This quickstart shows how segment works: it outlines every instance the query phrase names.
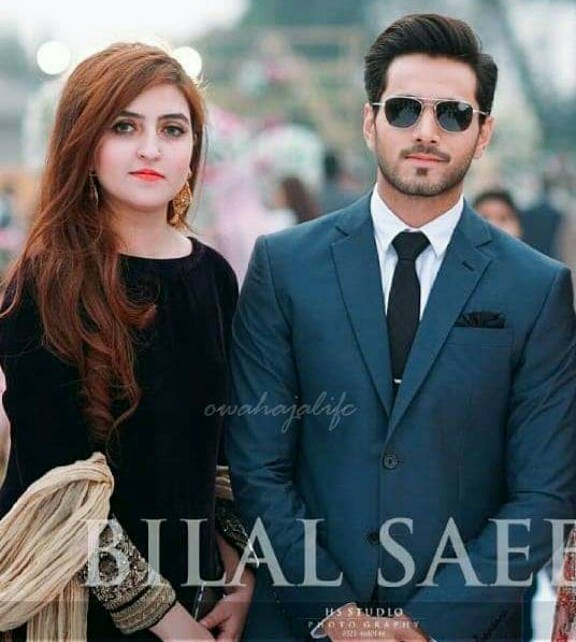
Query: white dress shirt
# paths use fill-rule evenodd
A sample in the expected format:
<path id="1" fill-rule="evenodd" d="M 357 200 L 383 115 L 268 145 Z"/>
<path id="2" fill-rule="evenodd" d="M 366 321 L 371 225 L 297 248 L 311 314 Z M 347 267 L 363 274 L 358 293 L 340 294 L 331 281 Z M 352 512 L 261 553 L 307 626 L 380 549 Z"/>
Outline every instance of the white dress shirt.
<path id="1" fill-rule="evenodd" d="M 436 277 L 440 268 L 453 233 L 462 213 L 464 204 L 462 196 L 452 208 L 420 228 L 411 228 L 393 213 L 380 197 L 375 186 L 372 194 L 370 206 L 380 267 L 383 292 L 386 311 L 394 272 L 398 258 L 392 242 L 398 233 L 405 231 L 415 232 L 419 231 L 425 234 L 431 244 L 417 257 L 415 264 L 417 274 L 420 284 L 421 295 L 420 308 L 421 319 Z"/>

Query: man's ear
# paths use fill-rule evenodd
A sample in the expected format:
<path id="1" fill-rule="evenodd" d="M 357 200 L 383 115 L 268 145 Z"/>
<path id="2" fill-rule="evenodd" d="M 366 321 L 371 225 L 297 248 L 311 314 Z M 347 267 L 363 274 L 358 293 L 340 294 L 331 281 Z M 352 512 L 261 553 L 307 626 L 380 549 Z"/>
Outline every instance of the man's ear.
<path id="1" fill-rule="evenodd" d="M 376 115 L 372 106 L 369 103 L 365 103 L 363 110 L 363 135 L 367 146 L 371 151 L 375 151 L 375 121 Z"/>
<path id="2" fill-rule="evenodd" d="M 487 116 L 481 126 L 474 154 L 474 159 L 480 159 L 483 155 L 491 139 L 494 129 L 494 118 L 491 116 Z"/>

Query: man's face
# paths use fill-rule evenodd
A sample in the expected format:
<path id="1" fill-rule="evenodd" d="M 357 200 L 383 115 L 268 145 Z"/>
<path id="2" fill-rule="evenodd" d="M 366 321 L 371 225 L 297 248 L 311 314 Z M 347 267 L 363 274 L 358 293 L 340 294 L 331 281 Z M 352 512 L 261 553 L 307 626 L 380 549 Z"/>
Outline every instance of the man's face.
<path id="1" fill-rule="evenodd" d="M 478 114 L 474 114 L 469 128 L 462 132 L 447 132 L 437 123 L 432 104 L 426 104 L 417 123 L 408 128 L 400 128 L 389 125 L 382 106 L 374 115 L 374 108 L 367 104 L 364 108 L 364 120 L 363 133 L 368 146 L 375 154 L 378 164 L 378 188 L 382 196 L 403 194 L 409 196 L 432 197 L 459 192 L 464 177 L 473 159 L 481 157 L 490 139 L 494 121 L 489 116 L 481 126 Z M 389 67 L 387 86 L 381 97 L 380 103 L 390 96 L 408 96 L 430 99 L 438 98 L 464 101 L 479 110 L 475 95 L 477 81 L 473 70 L 467 64 L 442 57 L 435 58 L 422 54 L 412 54 L 397 57 Z"/>

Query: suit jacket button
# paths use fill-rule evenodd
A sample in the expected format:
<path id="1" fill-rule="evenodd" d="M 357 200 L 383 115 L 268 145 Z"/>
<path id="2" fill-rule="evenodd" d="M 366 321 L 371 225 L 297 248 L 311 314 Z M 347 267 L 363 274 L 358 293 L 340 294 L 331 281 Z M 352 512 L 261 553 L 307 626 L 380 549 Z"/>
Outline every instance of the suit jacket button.
<path id="1" fill-rule="evenodd" d="M 392 453 L 385 453 L 383 460 L 383 464 L 386 469 L 391 470 L 395 469 L 398 466 L 399 462 L 398 458 Z"/>
<path id="2" fill-rule="evenodd" d="M 379 544 L 380 539 L 379 537 L 379 533 L 377 530 L 373 530 L 368 533 L 366 537 L 369 543 L 375 546 Z"/>

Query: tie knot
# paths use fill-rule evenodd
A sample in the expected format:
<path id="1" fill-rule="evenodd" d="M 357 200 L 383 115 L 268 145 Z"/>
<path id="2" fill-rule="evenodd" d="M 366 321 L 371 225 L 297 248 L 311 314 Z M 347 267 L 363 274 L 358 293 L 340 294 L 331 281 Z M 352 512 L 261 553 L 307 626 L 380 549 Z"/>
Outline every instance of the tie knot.
<path id="1" fill-rule="evenodd" d="M 429 240 L 425 234 L 421 232 L 400 232 L 394 239 L 392 243 L 400 260 L 406 260 L 415 261 L 421 253 L 429 244 Z"/>

